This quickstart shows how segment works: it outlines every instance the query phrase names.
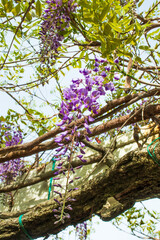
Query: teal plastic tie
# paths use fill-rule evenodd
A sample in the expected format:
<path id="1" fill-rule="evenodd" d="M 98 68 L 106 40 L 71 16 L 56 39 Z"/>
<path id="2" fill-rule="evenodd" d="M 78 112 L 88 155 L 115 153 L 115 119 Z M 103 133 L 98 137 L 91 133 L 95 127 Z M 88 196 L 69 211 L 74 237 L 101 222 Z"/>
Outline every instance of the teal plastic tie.
<path id="1" fill-rule="evenodd" d="M 48 195 L 48 201 L 50 199 L 50 195 L 52 187 L 52 184 L 53 178 L 54 177 L 50 178 L 50 181 Z M 52 170 L 53 172 L 54 170 L 56 161 L 54 157 L 50 160 L 53 161 Z"/>
<path id="2" fill-rule="evenodd" d="M 152 159 L 160 166 L 160 162 L 157 158 L 155 154 L 155 147 L 156 147 L 158 143 L 156 143 L 153 149 L 153 156 L 151 153 L 149 149 L 149 148 L 153 143 L 159 139 L 160 139 L 160 137 L 157 138 L 153 141 L 147 146 L 147 150 Z"/>
<path id="3" fill-rule="evenodd" d="M 24 226 L 22 222 L 22 218 L 23 214 L 21 216 L 20 214 L 19 220 L 19 224 L 21 228 L 25 234 L 30 240 L 34 240 L 28 233 L 26 229 L 25 230 Z"/>

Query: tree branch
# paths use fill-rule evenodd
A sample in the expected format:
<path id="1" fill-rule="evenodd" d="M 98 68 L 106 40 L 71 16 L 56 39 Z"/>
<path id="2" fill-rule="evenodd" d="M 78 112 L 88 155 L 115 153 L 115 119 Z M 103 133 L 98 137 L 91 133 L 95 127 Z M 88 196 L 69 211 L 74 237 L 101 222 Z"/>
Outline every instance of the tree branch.
<path id="1" fill-rule="evenodd" d="M 123 125 L 127 126 L 133 123 L 152 118 L 152 116 L 159 114 L 160 114 L 160 104 L 156 104 L 158 105 L 150 105 L 146 106 L 145 105 L 143 109 L 135 110 L 135 111 L 132 117 L 132 114 L 127 115 L 108 121 L 90 129 L 92 133 L 88 135 L 91 137 L 104 133 L 112 129 L 114 129 L 122 126 Z M 26 147 L 27 144 L 24 144 L 13 147 L 12 146 L 12 151 L 9 150 L 11 147 L 4 148 L 5 152 L 5 156 L 3 150 L 1 150 L 0 155 L 0 163 L 2 163 L 9 160 L 18 158 L 32 155 L 38 152 L 54 149 L 58 147 L 58 144 L 54 142 L 54 138 L 52 141 L 44 142 L 46 143 L 37 144 L 37 146 L 31 147 L 30 143 L 28 143 L 29 147 Z M 39 138 L 38 139 L 40 142 L 41 137 L 46 136 L 50 136 L 52 137 L 57 133 L 61 132 L 61 129 L 57 128 L 56 129 L 46 134 L 45 134 Z M 83 130 L 82 132 L 81 130 L 81 135 L 80 140 L 82 140 L 84 136 L 89 134 L 85 130 Z M 69 142 L 63 141 L 61 141 L 65 144 Z M 33 142 L 38 140 L 34 140 Z"/>
<path id="2" fill-rule="evenodd" d="M 160 169 L 150 158 L 146 151 L 137 152 L 135 151 L 127 154 L 109 169 L 97 175 L 97 177 L 87 181 L 75 191 L 67 195 L 66 205 L 71 204 L 71 200 L 73 198 L 77 200 L 72 203 L 73 210 L 69 213 L 71 218 L 65 220 L 64 224 L 60 223 L 55 224 L 56 219 L 53 213 L 53 209 L 56 209 L 60 206 L 52 199 L 51 199 L 38 205 L 23 215 L 23 223 L 25 228 L 33 238 L 44 236 L 48 234 L 56 234 L 68 226 L 78 224 L 76 223 L 82 222 L 90 218 L 93 213 L 98 214 L 103 220 L 107 221 L 112 219 L 120 214 L 128 208 L 130 208 L 137 201 L 143 200 L 160 196 L 160 191 L 159 187 L 160 179 Z M 0 230 L 0 239 L 6 240 L 19 239 L 28 240 L 21 230 L 18 223 L 18 218 L 14 218 L 1 221 Z M 105 207 L 108 200 L 112 206 L 113 207 L 107 208 Z M 111 200 L 111 196 L 115 200 L 112 205 Z M 160 153 L 160 149 L 158 146 L 157 152 Z M 117 208 L 115 204 L 115 203 L 117 203 Z"/>
<path id="3" fill-rule="evenodd" d="M 28 12 L 29 12 L 32 5 L 35 1 L 36 0 L 31 0 L 33 1 L 29 2 L 29 5 L 23 17 L 22 18 L 20 23 L 16 29 L 15 33 L 12 40 L 7 52 L 7 54 L 2 65 L 0 69 L 2 69 L 4 66 L 8 57 L 10 51 L 15 38 L 24 20 Z"/>

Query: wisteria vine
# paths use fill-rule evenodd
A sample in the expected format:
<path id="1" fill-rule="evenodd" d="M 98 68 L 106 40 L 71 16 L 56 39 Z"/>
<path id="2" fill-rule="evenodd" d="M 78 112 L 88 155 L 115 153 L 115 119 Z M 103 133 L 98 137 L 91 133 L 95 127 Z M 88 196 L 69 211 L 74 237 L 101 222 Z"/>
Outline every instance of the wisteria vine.
<path id="1" fill-rule="evenodd" d="M 92 141 L 88 136 L 91 132 L 89 125 L 93 123 L 95 119 L 91 116 L 97 114 L 100 107 L 99 101 L 101 97 L 103 98 L 109 90 L 111 92 L 115 91 L 115 87 L 113 82 L 108 81 L 108 76 L 111 69 L 106 59 L 100 58 L 95 57 L 94 66 L 93 70 L 87 69 L 80 69 L 79 71 L 84 77 L 76 79 L 77 80 L 72 79 L 72 84 L 67 88 L 63 89 L 63 100 L 60 106 L 60 113 L 62 121 L 56 124 L 61 128 L 63 132 L 55 137 L 54 140 L 59 146 L 56 150 L 56 155 L 55 153 L 56 160 L 61 162 L 57 166 L 57 170 L 55 173 L 55 175 L 62 173 L 65 175 L 63 165 L 65 161 L 64 156 L 67 158 L 68 164 L 66 185 L 65 192 L 62 196 L 62 188 L 64 188 L 60 185 L 54 185 L 61 188 L 61 192 L 55 191 L 55 193 L 59 195 L 61 199 L 59 202 L 56 198 L 55 200 L 59 205 L 59 211 L 61 215 L 55 214 L 57 221 L 61 221 L 63 222 L 66 217 L 70 217 L 70 215 L 64 211 L 69 207 L 65 205 L 67 192 L 75 190 L 75 188 L 70 188 L 70 184 L 72 183 L 74 179 L 70 179 L 70 173 L 74 173 L 75 169 L 73 169 L 72 165 L 73 153 L 77 152 L 77 148 L 79 148 L 79 154 L 77 154 L 77 158 L 83 163 L 77 168 L 83 167 L 81 166 L 87 161 L 84 158 L 85 151 L 84 150 L 85 144 L 80 140 L 84 138 L 88 141 Z M 82 137 L 79 129 L 83 128 L 86 130 L 86 134 Z M 83 124 L 82 122 L 78 127 L 76 120 L 84 118 Z M 120 77 L 118 73 L 114 73 L 114 79 L 118 80 Z M 67 125 L 72 122 L 74 126 L 70 129 L 67 129 Z M 119 58 L 115 59 L 115 63 L 118 64 Z M 56 181 L 60 178 L 55 178 Z"/>

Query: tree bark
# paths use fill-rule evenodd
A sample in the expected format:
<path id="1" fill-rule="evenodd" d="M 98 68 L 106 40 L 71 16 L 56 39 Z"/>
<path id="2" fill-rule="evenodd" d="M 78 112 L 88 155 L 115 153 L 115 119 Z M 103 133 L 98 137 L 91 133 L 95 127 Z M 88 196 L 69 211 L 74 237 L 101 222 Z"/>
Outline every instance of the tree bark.
<path id="1" fill-rule="evenodd" d="M 107 168 L 94 179 L 88 179 L 78 187 L 79 189 L 67 194 L 66 205 L 71 204 L 73 209 L 72 211 L 68 211 L 70 218 L 66 218 L 64 223 L 60 222 L 55 224 L 56 219 L 54 215 L 53 209 L 57 209 L 60 205 L 52 199 L 46 201 L 29 210 L 24 214 L 22 219 L 24 227 L 33 238 L 45 236 L 48 234 L 56 234 L 70 225 L 74 225 L 90 218 L 92 214 L 96 214 L 100 216 L 102 220 L 109 221 L 133 206 L 135 202 L 156 197 L 160 197 L 160 168 L 150 157 L 146 149 L 139 151 L 133 151 L 127 154 L 123 157 L 109 169 Z M 9 240 L 28 239 L 20 228 L 17 215 L 7 213 L 6 219 L 2 218 L 0 228 L 0 239 Z M 159 157 L 160 151 L 160 146 L 157 145 L 155 153 L 157 157 Z M 76 201 L 72 201 L 71 199 L 76 199 Z"/>

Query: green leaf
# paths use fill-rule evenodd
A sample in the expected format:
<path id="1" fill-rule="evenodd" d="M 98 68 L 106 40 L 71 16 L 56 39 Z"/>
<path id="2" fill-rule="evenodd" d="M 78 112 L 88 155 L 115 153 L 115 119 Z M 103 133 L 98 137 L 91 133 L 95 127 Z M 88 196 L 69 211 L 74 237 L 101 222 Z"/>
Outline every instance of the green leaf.
<path id="1" fill-rule="evenodd" d="M 15 15 L 13 16 L 17 16 L 20 12 L 20 4 L 21 3 L 17 4 L 15 8 L 13 8 L 12 13 Z"/>
<path id="2" fill-rule="evenodd" d="M 82 66 L 82 64 L 80 60 L 77 62 L 78 68 L 81 68 Z"/>
<path id="3" fill-rule="evenodd" d="M 136 21 L 135 26 L 136 33 L 140 33 L 139 32 L 142 28 L 138 21 Z"/>
<path id="4" fill-rule="evenodd" d="M 16 37 L 15 36 L 15 40 L 19 45 L 20 43 Z"/>
<path id="5" fill-rule="evenodd" d="M 82 0 L 78 2 L 80 3 L 79 4 L 80 6 L 89 8 L 90 7 L 89 2 L 85 1 L 87 0 Z"/>
<path id="6" fill-rule="evenodd" d="M 65 76 L 65 74 L 61 69 L 60 73 L 64 76 Z"/>
<path id="7" fill-rule="evenodd" d="M 6 3 L 5 6 L 6 12 L 11 12 L 13 8 L 13 3 L 14 2 L 10 1 Z"/>
<path id="8" fill-rule="evenodd" d="M 105 51 L 106 49 L 106 41 L 103 40 L 105 39 L 102 39 L 101 44 L 101 49 L 102 55 Z"/>
<path id="9" fill-rule="evenodd" d="M 105 20 L 110 9 L 110 5 L 108 4 L 102 11 L 101 15 L 100 16 L 100 21 L 103 22 Z"/>
<path id="10" fill-rule="evenodd" d="M 30 21 L 32 20 L 32 17 L 30 13 L 28 12 L 26 15 L 27 20 Z"/>
<path id="11" fill-rule="evenodd" d="M 96 10 L 99 4 L 98 1 L 92 1 L 93 9 L 94 10 Z"/>
<path id="12" fill-rule="evenodd" d="M 107 23 L 103 23 L 105 24 L 102 24 L 102 28 L 103 34 L 108 36 L 111 30 L 111 26 Z"/>
<path id="13" fill-rule="evenodd" d="M 125 5 L 124 5 L 123 9 L 126 14 L 130 9 L 132 5 L 132 1 L 127 1 L 129 2 Z"/>
<path id="14" fill-rule="evenodd" d="M 93 18 L 91 16 L 90 18 L 88 14 L 88 18 L 87 15 L 85 15 L 84 20 L 86 23 L 93 23 Z"/>
<path id="15" fill-rule="evenodd" d="M 0 116 L 0 121 L 3 122 L 1 121 L 6 121 L 6 119 L 2 116 Z"/>
<path id="16" fill-rule="evenodd" d="M 144 0 L 142 0 L 138 3 L 138 7 L 139 7 L 143 4 Z"/>
<path id="17" fill-rule="evenodd" d="M 149 50 L 153 51 L 155 49 L 151 49 L 149 46 L 145 45 L 141 45 L 140 47 L 139 45 L 139 49 L 140 49 L 147 51 L 151 51 Z"/>
<path id="18" fill-rule="evenodd" d="M 85 51 L 82 51 L 80 54 L 79 58 L 82 59 L 85 53 Z"/>
<path id="19" fill-rule="evenodd" d="M 143 63 L 143 62 L 140 57 L 137 56 L 135 59 L 135 61 L 136 61 L 141 64 Z"/>
<path id="20" fill-rule="evenodd" d="M 129 44 L 130 43 L 134 40 L 135 40 L 135 36 L 134 35 L 130 35 L 129 37 L 128 35 L 126 42 L 125 40 L 125 44 Z"/>
<path id="21" fill-rule="evenodd" d="M 36 5 L 36 14 L 40 17 L 42 13 L 42 9 L 41 2 L 38 0 L 37 0 Z"/>
<path id="22" fill-rule="evenodd" d="M 109 22 L 109 24 L 113 30 L 115 30 L 117 32 L 122 33 L 123 32 L 120 25 L 116 24 L 118 23 Z"/>
<path id="23" fill-rule="evenodd" d="M 123 51 L 119 50 L 120 53 L 127 57 L 133 57 L 132 53 L 124 50 Z"/>
<path id="24" fill-rule="evenodd" d="M 86 53 L 85 58 L 86 63 L 89 59 L 88 53 Z"/>
<path id="25" fill-rule="evenodd" d="M 120 22 L 120 25 L 121 23 L 124 27 L 128 27 L 128 26 L 131 21 L 131 19 L 127 16 L 123 18 Z"/>
<path id="26" fill-rule="evenodd" d="M 130 25 L 129 26 L 125 28 L 125 32 L 128 32 L 133 30 L 134 28 L 134 24 Z"/>
<path id="27" fill-rule="evenodd" d="M 7 2 L 7 0 L 1 0 L 1 1 L 3 5 L 4 7 Z"/>

